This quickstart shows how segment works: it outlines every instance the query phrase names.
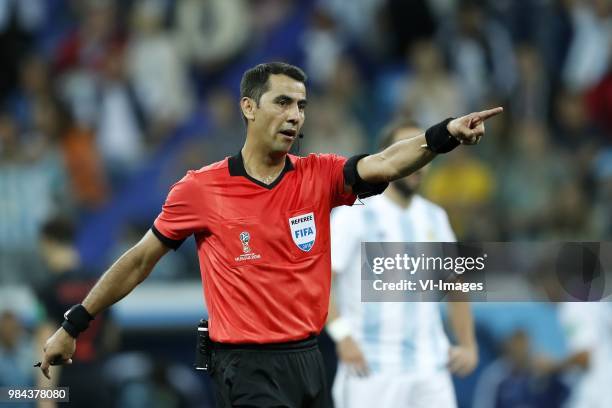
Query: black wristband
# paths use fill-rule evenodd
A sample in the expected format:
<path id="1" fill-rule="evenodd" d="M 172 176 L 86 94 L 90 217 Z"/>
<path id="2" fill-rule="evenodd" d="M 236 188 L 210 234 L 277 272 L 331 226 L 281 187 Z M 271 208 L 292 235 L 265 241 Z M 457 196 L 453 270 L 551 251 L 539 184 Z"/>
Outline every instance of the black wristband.
<path id="1" fill-rule="evenodd" d="M 447 128 L 448 123 L 454 118 L 449 118 L 427 129 L 425 135 L 428 148 L 433 152 L 439 154 L 449 152 L 461 144 L 458 139 L 457 139 L 451 135 Z"/>
<path id="2" fill-rule="evenodd" d="M 388 182 L 376 183 L 369 183 L 363 180 L 358 173 L 357 166 L 358 161 L 369 155 L 367 153 L 350 157 L 345 164 L 343 170 L 345 184 L 350 185 L 352 189 L 352 192 L 360 198 L 366 198 L 375 195 L 381 194 L 387 188 L 389 184 Z"/>
<path id="3" fill-rule="evenodd" d="M 79 304 L 71 307 L 64 315 L 65 319 L 61 326 L 73 337 L 76 338 L 80 333 L 84 331 L 89 327 L 89 323 L 93 318 L 85 308 L 83 305 Z"/>
<path id="4" fill-rule="evenodd" d="M 62 328 L 71 336 L 76 339 L 80 333 L 80 331 L 71 323 L 67 320 L 64 320 L 61 325 Z"/>

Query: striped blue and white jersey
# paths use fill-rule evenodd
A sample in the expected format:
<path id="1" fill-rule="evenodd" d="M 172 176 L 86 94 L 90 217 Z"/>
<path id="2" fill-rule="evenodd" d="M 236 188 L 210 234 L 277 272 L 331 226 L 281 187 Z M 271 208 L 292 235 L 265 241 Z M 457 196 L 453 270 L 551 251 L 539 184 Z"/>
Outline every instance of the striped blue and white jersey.
<path id="1" fill-rule="evenodd" d="M 361 302 L 360 245 L 362 241 L 379 242 L 452 242 L 456 240 L 446 213 L 442 208 L 415 194 L 407 208 L 402 208 L 383 194 L 364 200 L 365 206 L 344 207 L 336 209 L 332 214 L 331 228 L 332 266 L 335 275 L 334 288 L 335 302 L 340 315 L 349 322 L 353 336 L 361 348 L 372 372 L 401 373 L 418 371 L 424 373 L 444 369 L 447 363 L 449 343 L 444 331 L 438 303 L 396 302 Z"/>
<path id="2" fill-rule="evenodd" d="M 612 406 L 612 394 L 609 389 L 612 382 L 612 313 L 612 305 L 608 302 L 603 301 L 599 302 L 568 302 L 559 304 L 559 316 L 561 324 L 564 330 L 568 349 L 568 355 L 585 351 L 589 351 L 589 361 L 588 368 L 584 370 L 576 370 L 571 374 L 577 374 L 572 377 L 572 391 L 567 406 L 573 408 L 603 408 Z"/>

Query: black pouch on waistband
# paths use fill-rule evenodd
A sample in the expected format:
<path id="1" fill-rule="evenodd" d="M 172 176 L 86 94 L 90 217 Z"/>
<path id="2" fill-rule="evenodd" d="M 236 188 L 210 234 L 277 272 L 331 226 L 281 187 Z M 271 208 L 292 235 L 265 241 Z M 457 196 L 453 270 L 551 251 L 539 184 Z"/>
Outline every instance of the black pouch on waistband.
<path id="1" fill-rule="evenodd" d="M 201 319 L 197 327 L 197 336 L 195 358 L 195 362 L 194 366 L 196 370 L 210 371 L 211 355 L 211 344 L 209 334 L 208 325 L 208 321 L 204 319 Z"/>

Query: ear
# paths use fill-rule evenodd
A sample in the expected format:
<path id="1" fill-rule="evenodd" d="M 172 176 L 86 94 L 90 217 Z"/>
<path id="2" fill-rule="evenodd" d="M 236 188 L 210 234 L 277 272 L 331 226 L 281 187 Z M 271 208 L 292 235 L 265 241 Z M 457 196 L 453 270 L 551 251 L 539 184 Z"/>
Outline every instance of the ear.
<path id="1" fill-rule="evenodd" d="M 257 107 L 257 105 L 254 100 L 248 97 L 245 97 L 241 98 L 240 103 L 241 110 L 244 116 L 250 121 L 254 121 L 255 119 L 255 111 Z"/>

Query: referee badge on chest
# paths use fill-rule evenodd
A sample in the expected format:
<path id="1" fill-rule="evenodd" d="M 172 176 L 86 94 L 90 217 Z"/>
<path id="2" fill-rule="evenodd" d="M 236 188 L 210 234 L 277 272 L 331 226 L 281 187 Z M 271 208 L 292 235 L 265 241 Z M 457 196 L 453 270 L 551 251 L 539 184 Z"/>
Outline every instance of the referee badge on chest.
<path id="1" fill-rule="evenodd" d="M 316 236 L 316 227 L 314 213 L 310 212 L 311 213 L 304 214 L 289 218 L 289 225 L 293 241 L 302 251 L 307 252 L 311 250 L 315 242 Z"/>

